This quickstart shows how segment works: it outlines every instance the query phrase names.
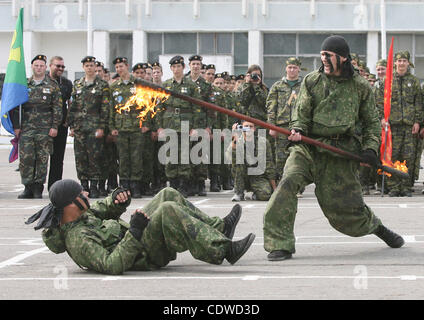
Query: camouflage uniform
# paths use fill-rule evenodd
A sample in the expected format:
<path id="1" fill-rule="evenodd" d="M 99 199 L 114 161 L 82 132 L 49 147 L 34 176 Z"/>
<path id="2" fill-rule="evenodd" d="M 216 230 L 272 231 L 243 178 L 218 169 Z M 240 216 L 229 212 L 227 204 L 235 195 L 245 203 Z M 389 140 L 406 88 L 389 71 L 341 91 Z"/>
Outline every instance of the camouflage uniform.
<path id="1" fill-rule="evenodd" d="M 245 190 L 252 191 L 254 192 L 254 200 L 268 201 L 274 191 L 270 182 L 270 181 L 276 179 L 276 173 L 272 150 L 269 141 L 265 138 L 259 137 L 256 141 L 256 136 L 255 134 L 254 156 L 257 157 L 259 153 L 266 153 L 266 158 L 265 171 L 259 175 L 248 175 L 248 168 L 256 167 L 258 164 L 250 165 L 246 157 L 247 150 L 244 151 L 244 159 L 243 164 L 237 164 L 237 151 L 230 145 L 226 151 L 226 157 L 232 159 L 232 171 L 234 178 L 234 194 L 243 195 Z M 246 149 L 245 142 L 242 134 L 237 140 L 237 145 L 243 144 L 243 148 Z M 263 148 L 265 145 L 265 151 Z"/>
<path id="2" fill-rule="evenodd" d="M 50 128 L 57 129 L 62 120 L 62 99 L 60 89 L 56 82 L 46 76 L 38 85 L 31 77 L 28 81 L 28 89 L 29 99 L 22 107 L 22 121 L 19 127 L 19 108 L 14 109 L 12 117 L 13 125 L 14 129 L 21 129 L 21 133 L 19 141 L 19 157 L 20 161 L 19 166 L 22 184 L 31 188 L 30 185 L 43 191 L 43 185 L 46 179 L 48 162 L 49 158 L 53 151 L 53 137 L 49 136 Z"/>
<path id="3" fill-rule="evenodd" d="M 109 119 L 109 131 L 118 130 L 117 143 L 116 142 L 119 156 L 119 169 L 120 183 L 125 187 L 129 187 L 129 184 L 137 184 L 141 180 L 143 171 L 142 155 L 143 149 L 143 138 L 138 118 L 139 112 L 133 107 L 128 111 L 123 111 L 120 115 L 115 108 L 117 106 L 123 106 L 126 102 L 135 92 L 135 77 L 131 75 L 129 80 L 126 84 L 121 78 L 110 86 L 111 100 Z M 152 126 L 149 118 L 142 124 L 148 127 Z"/>
<path id="4" fill-rule="evenodd" d="M 79 180 L 90 180 L 97 188 L 98 180 L 101 178 L 104 138 L 96 138 L 96 130 L 101 129 L 105 132 L 107 125 L 109 115 L 110 93 L 108 83 L 97 76 L 92 83 L 87 83 L 85 77 L 75 81 L 72 96 L 72 104 L 68 114 L 67 122 L 70 128 L 74 130 L 74 147 L 77 175 Z"/>
<path id="5" fill-rule="evenodd" d="M 289 123 L 292 117 L 292 113 L 295 105 L 295 101 L 299 93 L 301 82 L 301 78 L 299 78 L 295 85 L 291 87 L 285 76 L 282 80 L 278 81 L 271 87 L 266 103 L 268 114 L 268 123 L 281 127 L 288 130 Z M 283 174 L 284 166 L 288 157 L 289 153 L 287 149 L 289 142 L 287 135 L 278 134 L 275 140 L 275 160 L 277 176 L 277 180 L 279 180 Z"/>
<path id="6" fill-rule="evenodd" d="M 179 188 L 182 192 L 188 185 L 188 183 L 192 176 L 190 163 L 184 164 L 180 163 L 181 155 L 181 121 L 189 121 L 189 130 L 199 128 L 206 128 L 206 123 L 205 114 L 200 107 L 189 102 L 171 96 L 161 105 L 165 109 L 161 115 L 161 128 L 166 129 L 172 129 L 177 132 L 178 140 L 178 164 L 169 163 L 165 165 L 165 172 L 167 177 L 171 182 L 171 186 Z M 201 99 L 200 91 L 197 85 L 191 81 L 183 78 L 180 84 L 172 78 L 167 80 L 163 83 L 163 87 L 169 90 L 190 96 L 199 99 Z M 181 182 L 185 187 L 180 186 Z"/>
<path id="7" fill-rule="evenodd" d="M 119 218 L 126 210 L 126 205 L 114 204 L 111 196 L 101 201 L 96 202 L 79 218 L 58 228 L 45 229 L 42 234 L 43 240 L 49 249 L 57 254 L 67 252 L 74 262 L 82 268 L 106 274 L 121 274 L 128 270 L 144 271 L 155 270 L 165 266 L 171 261 L 175 260 L 177 252 L 182 252 L 189 250 L 194 258 L 212 264 L 221 264 L 226 254 L 231 240 L 223 235 L 224 223 L 220 217 L 209 217 L 184 198 L 172 188 L 165 188 L 154 197 L 142 210 L 150 217 L 150 221 L 143 233 L 141 241 L 136 240 L 129 231 L 129 224 Z"/>
<path id="8" fill-rule="evenodd" d="M 345 234 L 357 237 L 373 233 L 382 223 L 364 202 L 358 173 L 359 163 L 339 156 L 327 150 L 306 144 L 299 143 L 289 148 L 290 154 L 285 167 L 283 177 L 268 203 L 264 218 L 264 247 L 266 251 L 283 250 L 293 253 L 295 249 L 294 223 L 297 210 L 297 199 L 296 195 L 301 188 L 311 183 L 315 183 L 316 187 L 315 193 L 323 213 L 335 229 Z M 380 142 L 380 125 L 374 99 L 369 84 L 355 72 L 351 78 L 327 77 L 323 72 L 315 71 L 306 76 L 302 84 L 290 128 L 302 131 L 306 135 L 323 142 L 353 153 L 358 153 L 362 150 L 371 149 L 377 152 Z M 359 121 L 364 125 L 361 138 L 356 135 Z"/>
<path id="9" fill-rule="evenodd" d="M 396 71 L 393 76 L 392 88 L 391 109 L 389 120 L 392 133 L 392 162 L 406 160 L 406 164 L 411 173 L 410 173 L 412 180 L 414 177 L 415 152 L 419 152 L 421 143 L 418 135 L 413 135 L 411 131 L 414 123 L 422 124 L 424 118 L 420 85 L 419 80 L 408 71 L 404 76 L 399 76 Z M 407 181 L 393 176 L 387 179 L 387 185 L 393 195 L 408 193 L 412 191 L 413 181 Z M 377 95 L 377 104 L 380 114 L 380 119 L 384 119 L 384 84 L 379 89 Z"/>
<path id="10" fill-rule="evenodd" d="M 268 94 L 268 90 L 265 86 L 256 84 L 248 83 L 243 83 L 240 87 L 238 93 L 238 99 L 240 103 L 240 110 L 242 114 L 252 117 L 265 122 L 267 121 L 267 114 L 266 101 Z"/>

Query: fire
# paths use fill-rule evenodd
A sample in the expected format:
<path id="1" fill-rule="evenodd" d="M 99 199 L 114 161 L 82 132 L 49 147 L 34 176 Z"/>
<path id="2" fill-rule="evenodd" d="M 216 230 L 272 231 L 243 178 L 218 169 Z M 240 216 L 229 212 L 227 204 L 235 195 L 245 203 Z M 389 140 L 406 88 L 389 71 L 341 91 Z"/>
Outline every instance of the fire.
<path id="1" fill-rule="evenodd" d="M 395 169 L 403 172 L 408 173 L 408 169 L 406 165 L 406 160 L 402 161 L 404 162 L 396 161 L 395 163 L 384 161 L 382 163 L 384 166 L 391 167 Z M 381 175 L 382 174 L 382 170 L 378 168 L 377 173 Z M 389 177 L 392 175 L 389 173 L 385 172 L 383 173 Z"/>
<path id="2" fill-rule="evenodd" d="M 143 121 L 145 121 L 149 112 L 152 119 L 159 110 L 156 106 L 160 103 L 164 102 L 169 98 L 170 94 L 152 89 L 146 86 L 141 85 L 137 85 L 135 93 L 128 100 L 124 105 L 119 104 L 115 106 L 116 111 L 120 114 L 124 111 L 130 112 L 132 107 L 136 109 L 134 110 L 139 110 L 139 115 L 136 117 L 140 119 L 140 129 L 142 126 Z"/>

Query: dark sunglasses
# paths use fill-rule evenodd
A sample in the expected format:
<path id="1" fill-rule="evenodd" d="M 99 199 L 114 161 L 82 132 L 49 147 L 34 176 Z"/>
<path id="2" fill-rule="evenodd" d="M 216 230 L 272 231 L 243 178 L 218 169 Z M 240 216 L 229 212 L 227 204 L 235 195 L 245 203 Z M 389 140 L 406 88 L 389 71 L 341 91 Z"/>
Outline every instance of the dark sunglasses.
<path id="1" fill-rule="evenodd" d="M 59 68 L 65 69 L 65 65 L 63 65 L 55 64 L 56 67 Z"/>

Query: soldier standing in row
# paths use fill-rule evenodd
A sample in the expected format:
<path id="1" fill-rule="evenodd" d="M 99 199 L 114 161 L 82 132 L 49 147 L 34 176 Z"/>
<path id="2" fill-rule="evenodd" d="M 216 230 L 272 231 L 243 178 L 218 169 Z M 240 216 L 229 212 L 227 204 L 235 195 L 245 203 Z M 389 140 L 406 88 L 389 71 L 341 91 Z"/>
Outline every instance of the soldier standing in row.
<path id="1" fill-rule="evenodd" d="M 206 81 L 210 84 L 212 84 L 213 83 L 215 78 L 216 68 L 214 64 L 210 64 L 205 67 L 205 76 L 204 76 Z"/>
<path id="2" fill-rule="evenodd" d="M 42 198 L 42 194 L 47 173 L 48 162 L 49 158 L 53 151 L 53 138 L 57 136 L 59 126 L 62 120 L 62 99 L 60 89 L 56 82 L 50 79 L 46 74 L 47 64 L 47 57 L 43 55 L 37 55 L 32 59 L 31 64 L 33 75 L 28 81 L 28 92 L 29 98 L 27 102 L 22 105 L 21 117 L 19 108 L 15 108 L 11 115 L 12 122 L 15 134 L 19 139 L 19 169 L 22 183 L 25 187 L 24 191 L 18 197 L 19 199 L 38 198 Z"/>
<path id="3" fill-rule="evenodd" d="M 290 121 L 292 120 L 292 115 L 294 111 L 296 101 L 301 85 L 302 79 L 299 75 L 300 71 L 301 61 L 297 58 L 291 57 L 287 59 L 285 70 L 286 74 L 281 80 L 274 83 L 270 90 L 266 103 L 268 115 L 268 123 L 275 125 L 288 130 Z M 291 143 L 286 135 L 278 134 L 275 130 L 270 130 L 268 134 L 275 139 L 275 160 L 277 176 L 277 184 L 282 176 L 284 171 L 284 167 L 289 154 L 288 149 L 288 145 Z"/>
<path id="4" fill-rule="evenodd" d="M 376 62 L 377 81 L 375 85 L 377 89 L 378 88 L 382 86 L 384 86 L 384 81 L 386 73 L 387 61 L 385 59 L 381 59 Z"/>
<path id="5" fill-rule="evenodd" d="M 72 96 L 72 106 L 69 111 L 67 121 L 70 128 L 70 135 L 74 137 L 74 149 L 77 175 L 85 191 L 89 191 L 89 198 L 98 198 L 100 194 L 99 191 L 99 184 L 104 166 L 103 161 L 104 136 L 107 125 L 108 118 L 110 93 L 108 83 L 96 75 L 96 71 L 95 57 L 87 56 L 81 60 L 85 74 L 81 79 L 75 81 Z M 105 195 L 105 183 L 102 178 L 103 183 L 100 187 L 101 193 Z M 87 185 L 90 180 L 90 186 Z"/>
<path id="6" fill-rule="evenodd" d="M 143 142 L 142 131 L 149 127 L 148 120 L 143 125 L 141 130 L 138 117 L 139 113 L 132 105 L 129 109 L 119 111 L 119 107 L 123 107 L 130 97 L 135 94 L 136 90 L 135 83 L 136 78 L 129 73 L 128 60 L 124 57 L 118 57 L 113 60 L 117 74 L 119 74 L 119 79 L 110 86 L 111 102 L 109 118 L 109 128 L 113 136 L 117 137 L 117 146 L 119 158 L 119 171 L 120 183 L 125 189 L 129 189 L 134 198 L 141 198 L 139 183 L 142 177 L 143 166 L 142 159 Z"/>
<path id="7" fill-rule="evenodd" d="M 183 100 L 171 96 L 161 105 L 165 109 L 161 115 L 161 124 L 158 130 L 159 137 L 163 137 L 164 133 L 164 129 L 172 129 L 177 132 L 178 142 L 178 163 L 166 163 L 165 168 L 166 175 L 172 187 L 176 188 L 186 197 L 188 196 L 191 182 L 190 180 L 192 176 L 191 171 L 190 158 L 187 163 L 181 163 L 182 156 L 181 153 L 181 122 L 188 121 L 189 125 L 189 136 L 197 135 L 195 128 L 201 128 L 206 126 L 204 113 L 198 106 Z M 180 56 L 175 56 L 169 61 L 173 77 L 167 80 L 163 83 L 163 87 L 169 90 L 181 93 L 201 100 L 200 90 L 197 85 L 190 80 L 184 79 L 184 66 L 185 68 L 184 58 Z"/>
<path id="8" fill-rule="evenodd" d="M 391 110 L 389 119 L 392 135 L 392 162 L 406 160 L 406 164 L 410 173 L 411 181 L 406 181 L 394 176 L 388 178 L 387 185 L 390 190 L 389 195 L 393 197 L 404 196 L 411 197 L 415 174 L 415 153 L 419 151 L 420 140 L 418 134 L 424 118 L 420 83 L 418 78 L 412 75 L 409 68 L 413 66 L 410 60 L 410 55 L 408 51 L 405 51 L 396 53 L 394 58 L 395 70 L 393 77 L 391 104 Z M 384 118 L 384 85 L 379 88 L 377 95 L 377 104 L 380 112 L 381 124 L 384 128 L 386 124 Z"/>

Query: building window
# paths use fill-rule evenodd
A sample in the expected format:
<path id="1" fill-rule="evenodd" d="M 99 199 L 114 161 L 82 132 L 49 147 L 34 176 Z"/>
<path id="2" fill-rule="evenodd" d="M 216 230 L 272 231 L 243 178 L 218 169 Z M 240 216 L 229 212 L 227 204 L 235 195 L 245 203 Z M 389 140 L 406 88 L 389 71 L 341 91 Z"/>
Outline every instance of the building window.
<path id="1" fill-rule="evenodd" d="M 110 59 L 109 68 L 113 73 L 115 70 L 113 63 L 113 60 L 117 57 L 125 57 L 128 59 L 128 63 L 131 68 L 132 64 L 132 54 L 133 42 L 132 33 L 110 33 Z"/>
<path id="2" fill-rule="evenodd" d="M 273 83 L 281 79 L 285 72 L 285 62 L 289 56 L 293 56 L 298 57 L 302 63 L 302 68 L 308 69 L 300 73 L 303 76 L 321 66 L 320 55 L 321 45 L 324 39 L 331 35 L 320 33 L 264 33 L 263 44 L 264 42 L 264 81 L 267 86 L 271 87 Z M 367 37 L 365 33 L 363 34 L 340 34 L 346 39 L 349 44 L 351 51 L 359 55 L 359 57 L 364 59 L 366 52 L 366 47 Z"/>
<path id="3" fill-rule="evenodd" d="M 246 72 L 248 65 L 248 33 L 231 33 L 227 32 L 225 33 L 148 33 L 147 37 L 148 47 L 148 58 L 149 62 L 159 61 L 159 56 L 165 54 L 188 54 L 211 55 L 231 55 L 233 59 L 234 70 L 227 70 L 231 73 L 238 74 Z"/>

